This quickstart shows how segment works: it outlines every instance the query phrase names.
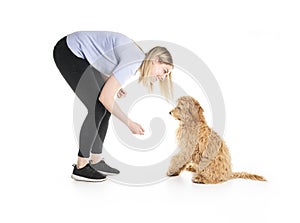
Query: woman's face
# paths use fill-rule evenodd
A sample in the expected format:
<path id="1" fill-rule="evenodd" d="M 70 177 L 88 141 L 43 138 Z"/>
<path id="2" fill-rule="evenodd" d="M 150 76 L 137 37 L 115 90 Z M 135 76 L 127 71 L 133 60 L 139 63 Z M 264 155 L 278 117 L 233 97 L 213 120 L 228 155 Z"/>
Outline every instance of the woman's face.
<path id="1" fill-rule="evenodd" d="M 160 60 L 157 59 L 152 61 L 151 74 L 152 80 L 150 81 L 154 82 L 158 80 L 163 80 L 169 75 L 173 68 L 171 65 L 164 63 L 158 61 Z"/>

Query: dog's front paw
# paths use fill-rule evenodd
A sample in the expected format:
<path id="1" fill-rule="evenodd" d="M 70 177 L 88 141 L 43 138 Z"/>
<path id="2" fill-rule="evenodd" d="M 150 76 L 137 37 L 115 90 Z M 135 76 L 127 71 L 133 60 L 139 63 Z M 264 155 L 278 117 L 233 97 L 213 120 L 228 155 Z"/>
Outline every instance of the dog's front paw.
<path id="1" fill-rule="evenodd" d="M 174 169 L 169 169 L 167 173 L 167 176 L 178 176 L 180 172 L 178 171 L 172 170 Z"/>

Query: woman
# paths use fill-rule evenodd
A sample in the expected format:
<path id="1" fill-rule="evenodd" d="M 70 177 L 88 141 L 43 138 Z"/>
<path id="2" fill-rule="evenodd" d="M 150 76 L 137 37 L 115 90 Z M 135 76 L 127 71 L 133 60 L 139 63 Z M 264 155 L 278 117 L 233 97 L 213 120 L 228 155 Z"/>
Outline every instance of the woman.
<path id="1" fill-rule="evenodd" d="M 122 111 L 114 100 L 114 96 L 122 97 L 126 94 L 121 87 L 134 74 L 139 73 L 139 82 L 146 86 L 151 90 L 155 81 L 159 80 L 161 89 L 165 96 L 168 97 L 172 94 L 172 77 L 171 72 L 173 68 L 172 56 L 166 48 L 162 47 L 153 47 L 146 55 L 136 43 L 124 35 L 119 33 L 102 31 L 82 31 L 70 34 L 60 40 L 54 48 L 54 59 L 57 66 L 64 78 L 78 97 L 86 107 L 88 112 L 80 130 L 78 158 L 72 174 L 72 179 L 83 181 L 102 181 L 106 179 L 106 175 L 120 173 L 117 169 L 111 167 L 105 163 L 101 156 L 103 144 L 108 126 L 110 115 L 113 114 L 125 124 L 133 134 L 144 135 L 144 130 L 142 126 L 128 118 Z"/>

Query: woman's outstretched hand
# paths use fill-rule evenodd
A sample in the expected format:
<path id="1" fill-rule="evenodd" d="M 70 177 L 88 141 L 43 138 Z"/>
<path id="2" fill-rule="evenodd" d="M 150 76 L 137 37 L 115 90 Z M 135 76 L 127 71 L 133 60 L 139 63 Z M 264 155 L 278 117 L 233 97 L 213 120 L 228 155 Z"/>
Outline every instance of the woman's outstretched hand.
<path id="1" fill-rule="evenodd" d="M 144 131 L 143 127 L 139 124 L 130 120 L 128 123 L 128 127 L 131 131 L 134 135 L 135 134 L 144 135 Z"/>

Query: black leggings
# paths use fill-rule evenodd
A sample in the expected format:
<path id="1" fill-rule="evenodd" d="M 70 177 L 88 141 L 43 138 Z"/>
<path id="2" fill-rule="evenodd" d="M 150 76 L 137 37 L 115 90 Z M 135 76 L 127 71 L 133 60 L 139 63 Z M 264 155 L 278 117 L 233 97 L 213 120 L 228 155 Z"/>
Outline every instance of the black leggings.
<path id="1" fill-rule="evenodd" d="M 105 82 L 105 79 L 101 73 L 91 66 L 87 60 L 80 58 L 73 54 L 71 50 L 68 47 L 66 41 L 66 37 L 64 37 L 55 45 L 53 54 L 56 65 L 64 78 L 75 93 L 88 110 L 88 113 L 81 127 L 79 139 L 79 149 L 78 156 L 86 158 L 90 157 L 90 153 L 98 154 L 102 153 L 103 144 L 106 134 L 109 122 L 110 114 L 98 99 L 100 93 Z"/>

